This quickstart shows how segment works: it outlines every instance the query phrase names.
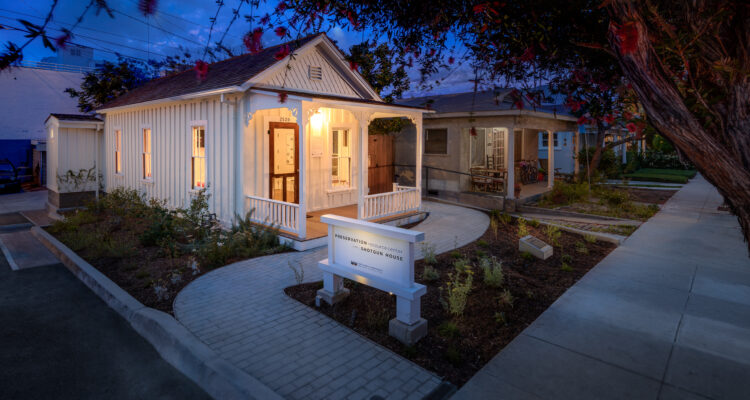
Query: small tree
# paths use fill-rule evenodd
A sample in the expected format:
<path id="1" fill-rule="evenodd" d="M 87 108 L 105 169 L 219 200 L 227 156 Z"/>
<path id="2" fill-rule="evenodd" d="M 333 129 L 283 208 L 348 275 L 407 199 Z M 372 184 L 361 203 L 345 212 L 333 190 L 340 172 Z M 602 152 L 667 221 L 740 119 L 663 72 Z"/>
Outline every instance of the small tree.
<path id="1" fill-rule="evenodd" d="M 153 75 L 144 63 L 122 58 L 115 63 L 105 61 L 97 66 L 95 70 L 86 74 L 79 89 L 68 88 L 64 91 L 74 98 L 78 98 L 78 109 L 83 112 L 91 112 L 106 103 L 151 79 Z"/>

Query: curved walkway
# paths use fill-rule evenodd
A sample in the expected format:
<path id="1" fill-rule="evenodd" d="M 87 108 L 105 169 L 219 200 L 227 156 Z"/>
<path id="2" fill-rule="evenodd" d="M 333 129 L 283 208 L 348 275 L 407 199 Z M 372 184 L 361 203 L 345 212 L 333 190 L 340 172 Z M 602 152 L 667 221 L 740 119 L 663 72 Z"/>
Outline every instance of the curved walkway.
<path id="1" fill-rule="evenodd" d="M 327 257 L 327 247 L 302 252 L 286 253 L 247 260 L 218 269 L 195 280 L 179 293 L 174 304 L 175 316 L 184 326 L 221 356 L 256 378 L 284 397 L 294 399 L 369 398 L 376 394 L 390 399 L 407 398 L 421 398 L 440 384 L 441 378 L 361 336 L 348 328 L 285 295 L 283 289 L 296 283 L 289 264 L 305 266 L 305 283 L 323 279 L 316 262 Z M 424 207 L 431 215 L 414 229 L 425 232 L 427 241 L 441 253 L 474 241 L 486 231 L 490 221 L 485 214 L 474 210 L 440 203 L 424 202 Z"/>

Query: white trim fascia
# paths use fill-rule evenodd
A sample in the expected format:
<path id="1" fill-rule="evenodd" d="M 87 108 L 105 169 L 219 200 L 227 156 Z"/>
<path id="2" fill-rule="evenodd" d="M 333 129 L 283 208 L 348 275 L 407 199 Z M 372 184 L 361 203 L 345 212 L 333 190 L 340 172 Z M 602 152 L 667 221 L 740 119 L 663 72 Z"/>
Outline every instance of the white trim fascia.
<path id="1" fill-rule="evenodd" d="M 262 84 L 256 84 L 251 87 L 256 90 L 261 90 L 268 89 L 266 90 L 285 91 L 290 91 L 298 93 L 310 94 L 312 98 L 316 95 L 327 95 L 345 97 L 357 100 L 364 100 L 360 97 L 355 97 L 336 94 L 324 93 L 316 91 L 306 89 L 288 88 L 277 86 L 268 85 Z M 291 98 L 291 95 L 288 97 Z"/>
<path id="2" fill-rule="evenodd" d="M 522 110 L 499 110 L 497 111 L 477 111 L 472 113 L 466 112 L 429 113 L 431 117 L 425 117 L 428 119 L 451 118 L 476 117 L 507 116 L 530 116 L 564 121 L 577 122 L 577 118 L 566 115 L 557 115 L 549 112 Z"/>
<path id="3" fill-rule="evenodd" d="M 253 87 L 249 92 L 255 95 L 268 96 L 275 97 L 278 93 L 274 90 L 284 90 L 280 88 L 266 88 L 267 89 L 274 89 L 272 90 L 263 90 L 264 88 L 258 87 Z M 308 97 L 304 97 L 296 95 L 289 94 L 286 100 L 305 101 L 315 101 L 313 96 Z M 281 105 L 278 107 L 285 107 L 285 103 L 278 103 Z"/>
<path id="4" fill-rule="evenodd" d="M 118 111 L 131 108 L 141 107 L 154 105 L 164 103 L 178 101 L 190 100 L 198 98 L 223 94 L 232 93 L 244 92 L 241 86 L 230 86 L 224 88 L 214 89 L 207 91 L 191 93 L 183 95 L 169 97 L 160 99 L 114 107 L 96 110 L 99 113 L 104 113 Z"/>

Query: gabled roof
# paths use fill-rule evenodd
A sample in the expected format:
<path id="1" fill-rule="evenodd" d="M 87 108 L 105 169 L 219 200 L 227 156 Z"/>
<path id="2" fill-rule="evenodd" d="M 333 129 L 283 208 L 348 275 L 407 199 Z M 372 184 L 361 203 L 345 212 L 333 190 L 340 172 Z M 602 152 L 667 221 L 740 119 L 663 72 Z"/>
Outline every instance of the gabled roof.
<path id="1" fill-rule="evenodd" d="M 197 79 L 195 70 L 189 70 L 179 73 L 152 80 L 105 104 L 100 109 L 119 107 L 179 96 L 242 85 L 278 62 L 274 57 L 281 46 L 287 44 L 292 52 L 302 47 L 323 34 L 320 33 L 266 48 L 256 54 L 246 54 L 209 64 L 207 78 L 201 81 Z"/>
<path id="2" fill-rule="evenodd" d="M 54 117 L 60 121 L 71 121 L 75 122 L 82 121 L 103 122 L 103 120 L 93 115 L 66 114 L 52 113 L 46 118 L 45 123 L 50 117 Z"/>
<path id="3" fill-rule="evenodd" d="M 509 88 L 502 88 L 504 89 L 469 92 L 427 96 L 401 100 L 399 103 L 404 105 L 420 107 L 428 107 L 437 113 L 431 116 L 437 117 L 442 113 L 461 113 L 482 112 L 503 111 L 516 110 L 509 95 L 513 89 Z M 524 110 L 541 112 L 569 116 L 569 112 L 563 105 L 545 105 L 534 107 L 527 102 L 524 102 Z"/>

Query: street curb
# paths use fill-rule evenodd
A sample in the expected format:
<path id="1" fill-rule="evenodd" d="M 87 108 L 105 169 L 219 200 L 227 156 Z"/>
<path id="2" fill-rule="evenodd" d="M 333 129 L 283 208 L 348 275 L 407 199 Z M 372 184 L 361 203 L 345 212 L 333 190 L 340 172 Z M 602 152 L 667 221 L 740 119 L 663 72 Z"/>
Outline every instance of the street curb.
<path id="1" fill-rule="evenodd" d="M 143 305 L 95 268 L 43 229 L 35 225 L 30 231 L 38 239 L 80 280 L 119 314 L 129 322 L 131 326 L 155 348 L 162 358 L 193 381 L 215 399 L 275 399 L 282 400 L 283 398 L 259 381 L 220 357 L 169 314 Z"/>

